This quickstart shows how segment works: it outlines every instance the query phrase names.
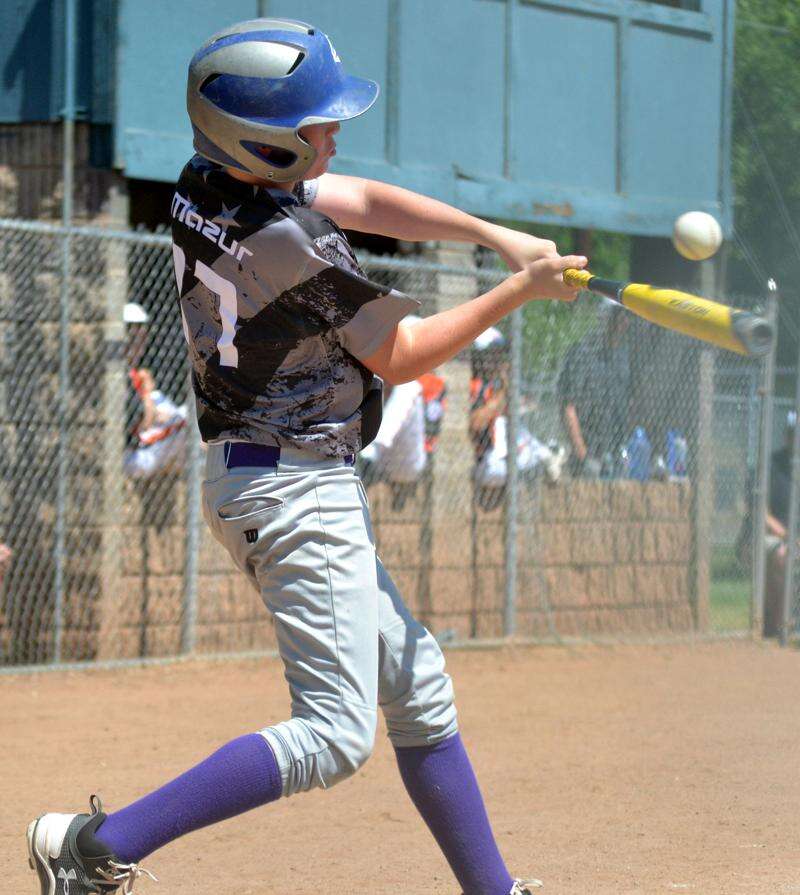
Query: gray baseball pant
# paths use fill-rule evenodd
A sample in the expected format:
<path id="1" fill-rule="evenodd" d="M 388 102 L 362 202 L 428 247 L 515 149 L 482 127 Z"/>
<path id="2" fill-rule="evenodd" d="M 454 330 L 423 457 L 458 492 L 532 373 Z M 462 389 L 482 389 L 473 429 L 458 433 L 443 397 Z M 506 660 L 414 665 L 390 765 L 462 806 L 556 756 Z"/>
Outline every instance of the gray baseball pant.
<path id="1" fill-rule="evenodd" d="M 367 499 L 353 466 L 304 451 L 282 449 L 277 467 L 225 467 L 225 444 L 209 445 L 202 508 L 212 532 L 255 586 L 273 617 L 278 647 L 291 695 L 291 719 L 260 731 L 273 750 L 281 770 L 284 795 L 332 785 L 355 772 L 372 753 L 379 704 L 384 714 L 390 739 L 395 747 L 424 746 L 452 736 L 457 730 L 452 684 L 437 641 L 410 613 L 376 553 Z"/>

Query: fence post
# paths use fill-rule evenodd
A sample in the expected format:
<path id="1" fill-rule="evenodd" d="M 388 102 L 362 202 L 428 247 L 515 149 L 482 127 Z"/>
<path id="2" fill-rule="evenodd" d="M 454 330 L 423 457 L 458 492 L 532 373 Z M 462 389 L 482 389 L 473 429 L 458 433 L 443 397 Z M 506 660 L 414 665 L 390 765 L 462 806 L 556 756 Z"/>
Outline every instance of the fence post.
<path id="1" fill-rule="evenodd" d="M 181 626 L 181 653 L 190 653 L 194 651 L 196 643 L 196 631 L 201 512 L 200 507 L 201 473 L 202 457 L 194 397 L 190 371 L 188 389 L 188 403 L 189 411 L 187 425 L 186 462 L 185 501 L 186 507 L 184 584 Z"/>
<path id="2" fill-rule="evenodd" d="M 116 238 L 99 242 L 98 250 L 103 253 L 106 274 L 104 339 L 105 347 L 102 400 L 103 438 L 102 465 L 102 488 L 103 500 L 101 548 L 99 561 L 100 573 L 100 592 L 96 607 L 97 624 L 95 655 L 99 661 L 126 656 L 126 647 L 120 645 L 119 612 L 123 590 L 123 534 L 125 497 L 123 467 L 125 440 L 125 403 L 127 376 L 125 352 L 126 336 L 123 314 L 130 288 L 129 245 Z M 114 225 L 123 228 L 127 226 L 129 206 L 123 178 L 118 178 L 111 188 L 108 204 L 108 213 Z"/>
<path id="3" fill-rule="evenodd" d="M 713 447 L 714 352 L 708 345 L 701 344 L 699 348 L 697 387 L 698 402 L 697 409 L 697 442 L 696 461 L 694 465 L 694 494 L 692 516 L 694 523 L 692 569 L 692 611 L 695 630 L 702 631 L 707 629 L 709 620 L 710 576 L 710 535 L 713 504 Z M 700 274 L 701 294 L 707 296 L 714 295 L 716 279 L 714 261 L 706 261 L 701 266 Z"/>
<path id="4" fill-rule="evenodd" d="M 507 466 L 505 520 L 505 593 L 503 634 L 507 637 L 513 636 L 516 630 L 517 564 L 517 539 L 519 504 L 519 479 L 517 445 L 520 421 L 521 355 L 522 331 L 522 310 L 517 308 L 511 316 L 510 347 L 510 376 L 508 406 L 507 446 L 506 462 Z"/>
<path id="5" fill-rule="evenodd" d="M 797 503 L 800 498 L 800 426 L 798 422 L 800 411 L 800 353 L 799 351 L 795 370 L 796 384 L 794 408 L 795 420 L 792 441 L 791 468 L 791 480 L 789 498 L 789 515 L 786 539 L 787 548 L 780 630 L 780 642 L 784 647 L 788 642 L 794 599 L 794 587 L 795 565 L 797 557 L 798 509 Z"/>
<path id="6" fill-rule="evenodd" d="M 74 132 L 76 80 L 75 75 L 77 29 L 75 0 L 66 0 L 65 7 L 64 53 L 64 86 L 62 168 L 62 222 L 65 228 L 62 240 L 60 317 L 59 330 L 58 442 L 57 461 L 57 503 L 56 508 L 53 638 L 53 663 L 59 663 L 62 659 L 64 613 L 67 510 L 67 477 L 69 473 L 69 425 L 71 396 L 69 342 L 72 235 L 70 231 L 73 215 L 74 175 Z"/>
<path id="7" fill-rule="evenodd" d="M 455 555 L 464 552 L 465 567 L 467 563 L 468 520 L 459 520 L 453 505 L 455 482 L 471 483 L 474 458 L 467 427 L 470 405 L 470 367 L 464 354 L 443 364 L 438 371 L 447 383 L 448 409 L 444 417 L 437 449 L 431 484 L 431 535 L 435 538 L 445 532 L 450 536 Z M 428 272 L 424 281 L 428 295 L 435 296 L 435 306 L 423 307 L 423 314 L 443 311 L 457 306 L 479 293 L 480 285 L 474 263 L 474 247 L 468 244 L 451 242 L 436 242 L 426 245 L 424 261 L 446 268 L 437 272 Z M 420 594 L 419 616 L 424 625 L 431 624 L 433 614 L 441 609 L 452 596 L 442 590 L 439 569 L 433 569 L 430 577 L 428 593 Z M 464 590 L 470 592 L 470 608 L 466 630 L 454 633 L 456 637 L 478 637 L 478 608 L 479 582 L 474 563 L 472 571 L 464 582 Z"/>
<path id="8" fill-rule="evenodd" d="M 760 637 L 762 632 L 765 589 L 766 555 L 766 519 L 768 496 L 772 439 L 774 374 L 778 339 L 774 339 L 773 344 L 762 364 L 760 389 L 761 401 L 760 428 L 761 436 L 759 444 L 758 463 L 752 506 L 753 518 L 753 572 L 750 626 L 752 635 Z M 775 280 L 769 279 L 767 286 L 767 301 L 766 314 L 775 331 L 777 320 L 778 295 Z"/>

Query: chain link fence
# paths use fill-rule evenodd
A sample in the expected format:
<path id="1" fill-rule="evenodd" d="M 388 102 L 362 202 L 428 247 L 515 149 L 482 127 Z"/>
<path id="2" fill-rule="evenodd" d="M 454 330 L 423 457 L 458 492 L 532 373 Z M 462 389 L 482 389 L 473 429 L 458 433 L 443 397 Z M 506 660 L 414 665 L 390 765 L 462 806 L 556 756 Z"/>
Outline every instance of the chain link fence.
<path id="1" fill-rule="evenodd" d="M 574 304 L 533 303 L 429 378 L 387 396 L 387 416 L 397 424 L 361 462 L 380 551 L 412 609 L 443 641 L 490 640 L 509 634 L 541 640 L 750 632 L 751 627 L 754 479 L 760 444 L 762 367 L 655 328 L 587 295 Z M 245 653 L 274 647 L 271 623 L 258 597 L 209 535 L 200 516 L 198 496 L 204 459 L 194 423 L 180 316 L 175 302 L 170 241 L 162 235 L 6 221 L 0 223 L 0 570 L 0 664 L 7 666 L 117 661 L 192 653 Z M 368 276 L 419 298 L 423 316 L 454 306 L 499 283 L 501 272 L 472 266 L 464 254 L 440 252 L 437 259 L 364 257 Z"/>

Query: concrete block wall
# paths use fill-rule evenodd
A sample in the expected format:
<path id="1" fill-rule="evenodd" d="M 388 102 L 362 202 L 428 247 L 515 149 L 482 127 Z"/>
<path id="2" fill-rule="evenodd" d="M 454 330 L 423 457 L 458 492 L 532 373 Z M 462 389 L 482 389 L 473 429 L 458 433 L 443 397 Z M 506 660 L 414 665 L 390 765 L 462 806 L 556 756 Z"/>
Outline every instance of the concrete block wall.
<path id="1" fill-rule="evenodd" d="M 554 486 L 534 484 L 525 486 L 517 545 L 517 634 L 542 638 L 558 631 L 561 636 L 686 631 L 693 627 L 693 602 L 709 597 L 691 593 L 692 535 L 692 488 L 690 482 L 565 481 Z M 488 512 L 472 506 L 466 497 L 460 511 L 434 517 L 428 534 L 423 536 L 412 502 L 399 513 L 392 510 L 386 487 L 380 485 L 370 493 L 379 552 L 397 580 L 402 574 L 405 600 L 436 633 L 448 637 L 496 637 L 502 635 L 506 580 L 504 514 L 502 506 Z"/>
<path id="2" fill-rule="evenodd" d="M 528 516 L 519 527 L 517 633 L 522 636 L 577 636 L 685 632 L 693 627 L 691 580 L 691 483 L 566 481 L 555 486 L 531 485 L 522 503 Z M 503 508 L 483 512 L 465 500 L 461 511 L 426 519 L 420 515 L 421 489 L 399 509 L 394 507 L 390 487 L 380 484 L 370 488 L 369 495 L 379 553 L 412 611 L 442 638 L 496 637 L 502 634 L 505 581 Z M 148 521 L 140 493 L 128 485 L 124 537 L 122 589 L 117 616 L 120 656 L 165 655 L 179 651 L 185 545 L 183 485 L 175 480 L 171 493 L 160 498 L 170 511 L 162 518 Z M 202 525 L 198 597 L 197 650 L 207 652 L 275 648 L 273 626 L 257 592 Z"/>
<path id="3" fill-rule="evenodd" d="M 518 539 L 518 601 L 516 631 L 521 636 L 590 636 L 594 634 L 683 631 L 692 628 L 692 597 L 690 593 L 691 543 L 691 487 L 689 483 L 566 481 L 555 486 L 542 486 L 521 502 L 528 517 L 521 522 Z M 502 631 L 502 603 L 492 593 L 505 588 L 503 525 L 502 509 L 481 516 L 480 526 L 485 532 L 479 557 L 483 556 L 483 580 L 478 579 L 477 622 L 473 625 L 478 636 L 499 636 Z M 487 566 L 495 573 L 486 586 Z"/>

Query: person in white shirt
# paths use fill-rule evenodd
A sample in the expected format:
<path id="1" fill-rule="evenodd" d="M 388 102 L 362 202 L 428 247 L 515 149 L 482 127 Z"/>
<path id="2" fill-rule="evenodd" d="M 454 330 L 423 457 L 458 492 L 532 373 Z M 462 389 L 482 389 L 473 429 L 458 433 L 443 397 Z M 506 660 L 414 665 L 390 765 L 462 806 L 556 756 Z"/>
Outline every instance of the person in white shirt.
<path id="1" fill-rule="evenodd" d="M 369 465 L 369 473 L 362 473 L 362 478 L 380 479 L 395 483 L 407 484 L 418 481 L 426 465 L 424 405 L 422 385 L 418 380 L 387 388 L 388 397 L 384 405 L 383 418 L 379 431 L 374 441 L 361 452 L 361 460 Z"/>
<path id="2" fill-rule="evenodd" d="M 472 376 L 470 387 L 471 406 L 469 428 L 475 450 L 475 465 L 474 476 L 480 504 L 487 510 L 496 507 L 503 498 L 508 468 L 508 389 L 509 363 L 508 346 L 504 336 L 496 327 L 490 327 L 473 342 L 471 354 Z M 544 444 L 524 425 L 520 425 L 517 432 L 517 468 L 522 472 L 542 471 L 549 482 L 554 482 L 560 479 L 565 453 L 556 443 Z"/>
<path id="3" fill-rule="evenodd" d="M 134 479 L 148 479 L 160 473 L 178 473 L 181 469 L 185 458 L 187 411 L 186 405 L 178 406 L 170 398 L 157 388 L 151 370 L 139 366 L 146 346 L 148 314 L 139 303 L 129 302 L 124 306 L 123 313 L 127 337 L 126 356 L 129 366 L 129 378 L 132 389 L 131 396 L 133 407 L 130 413 L 132 418 L 128 433 L 128 445 L 123 456 L 123 468 L 127 476 Z"/>
<path id="4" fill-rule="evenodd" d="M 384 387 L 385 399 L 381 424 L 376 438 L 359 454 L 359 467 L 362 480 L 366 486 L 378 481 L 385 481 L 395 485 L 413 485 L 419 480 L 426 467 L 427 459 L 425 444 L 425 410 L 422 384 L 418 379 L 393 386 L 387 383 Z M 421 319 L 415 315 L 408 315 L 403 322 L 413 326 Z"/>

